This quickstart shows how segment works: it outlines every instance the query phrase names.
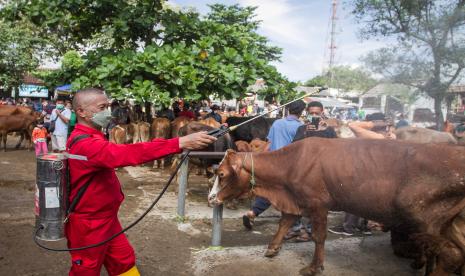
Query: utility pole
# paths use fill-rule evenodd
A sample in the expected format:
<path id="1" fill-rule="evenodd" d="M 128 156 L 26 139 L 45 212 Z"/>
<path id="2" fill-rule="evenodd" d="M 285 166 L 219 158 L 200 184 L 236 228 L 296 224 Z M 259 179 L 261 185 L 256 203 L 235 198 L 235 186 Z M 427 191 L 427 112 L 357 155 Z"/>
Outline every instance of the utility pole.
<path id="1" fill-rule="evenodd" d="M 329 71 L 329 87 L 333 87 L 333 78 L 334 80 L 333 69 L 335 60 L 336 42 L 335 43 L 336 30 L 337 12 L 338 0 L 332 0 L 331 22 L 330 45 L 330 50 Z"/>

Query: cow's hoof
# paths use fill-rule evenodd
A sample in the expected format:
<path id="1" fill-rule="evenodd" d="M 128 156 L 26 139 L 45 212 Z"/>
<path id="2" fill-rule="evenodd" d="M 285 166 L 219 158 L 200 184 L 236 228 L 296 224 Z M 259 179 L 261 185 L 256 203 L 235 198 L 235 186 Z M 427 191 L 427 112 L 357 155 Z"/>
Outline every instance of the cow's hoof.
<path id="1" fill-rule="evenodd" d="M 280 250 L 280 248 L 274 249 L 269 249 L 271 248 L 267 249 L 267 251 L 266 251 L 264 256 L 270 258 L 272 258 L 276 256 L 276 254 L 277 256 Z"/>
<path id="2" fill-rule="evenodd" d="M 320 268 L 315 268 L 315 267 L 311 265 L 306 267 L 305 267 L 300 270 L 300 275 L 307 276 L 312 276 L 316 275 L 320 272 L 324 270 L 324 267 L 322 266 L 318 267 Z"/>

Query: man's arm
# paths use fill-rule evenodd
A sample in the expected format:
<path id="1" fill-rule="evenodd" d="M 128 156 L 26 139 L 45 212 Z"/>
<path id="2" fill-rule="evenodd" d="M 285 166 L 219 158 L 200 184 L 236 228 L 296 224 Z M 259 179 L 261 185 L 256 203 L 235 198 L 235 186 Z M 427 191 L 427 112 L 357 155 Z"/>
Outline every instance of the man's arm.
<path id="1" fill-rule="evenodd" d="M 306 125 L 303 125 L 298 128 L 296 133 L 292 142 L 295 142 L 302 139 L 306 138 L 306 134 L 305 136 L 306 130 Z"/>
<path id="2" fill-rule="evenodd" d="M 63 112 L 63 113 L 58 110 L 55 111 L 55 112 L 60 119 L 66 124 L 70 123 L 69 122 L 70 116 L 71 115 L 70 112 Z"/>
<path id="3" fill-rule="evenodd" d="M 338 138 L 337 134 L 333 127 L 328 127 L 326 131 L 327 131 L 328 135 L 327 138 Z"/>
<path id="4" fill-rule="evenodd" d="M 349 128 L 353 131 L 356 136 L 360 138 L 375 139 L 385 139 L 384 135 L 372 131 L 369 129 L 372 129 L 375 125 L 373 122 L 369 121 L 366 121 L 362 122 L 352 122 L 348 124 Z"/>
<path id="5" fill-rule="evenodd" d="M 75 145 L 76 151 L 71 151 L 72 154 L 85 155 L 88 159 L 88 163 L 90 167 L 103 168 L 115 168 L 127 166 L 133 166 L 141 164 L 161 158 L 171 154 L 179 153 L 184 149 L 199 149 L 205 147 L 217 139 L 203 133 L 196 133 L 178 138 L 168 139 L 155 139 L 150 142 L 146 142 L 133 144 L 115 144 L 106 140 L 93 138 L 85 139 L 81 142 Z"/>

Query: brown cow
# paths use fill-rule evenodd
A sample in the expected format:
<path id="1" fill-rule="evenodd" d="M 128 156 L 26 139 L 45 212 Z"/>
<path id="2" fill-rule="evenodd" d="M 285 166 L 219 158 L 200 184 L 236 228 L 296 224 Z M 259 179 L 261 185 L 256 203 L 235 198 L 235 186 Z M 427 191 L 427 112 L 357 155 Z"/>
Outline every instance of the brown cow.
<path id="1" fill-rule="evenodd" d="M 235 142 L 236 147 L 238 152 L 263 152 L 267 151 L 270 143 L 259 139 L 255 139 L 248 143 L 245 141 L 240 140 Z"/>
<path id="2" fill-rule="evenodd" d="M 238 152 L 251 152 L 252 150 L 249 143 L 245 141 L 241 140 L 237 141 L 235 141 L 235 144 Z"/>
<path id="3" fill-rule="evenodd" d="M 119 124 L 112 128 L 110 132 L 110 142 L 112 142 L 116 144 L 124 144 L 133 142 L 134 135 L 136 127 L 135 126 L 137 125 L 133 124 Z"/>
<path id="4" fill-rule="evenodd" d="M 453 136 L 453 135 L 447 132 L 442 132 L 430 129 L 414 127 L 405 127 L 398 129 L 394 132 L 397 140 L 401 140 L 413 142 L 418 143 L 442 143 L 457 144 L 457 140 Z"/>
<path id="5" fill-rule="evenodd" d="M 210 118 L 203 119 L 198 121 L 198 123 L 199 123 L 210 126 L 210 127 L 215 128 L 220 128 L 221 126 L 221 124 L 217 122 L 214 118 L 208 117 Z"/>
<path id="6" fill-rule="evenodd" d="M 278 253 L 284 236 L 297 217 L 301 215 L 310 217 L 313 227 L 312 238 L 316 245 L 312 263 L 300 271 L 304 275 L 314 275 L 323 268 L 324 256 L 324 244 L 326 237 L 327 215 L 329 210 L 345 211 L 355 215 L 383 223 L 388 228 L 409 229 L 410 237 L 420 244 L 421 253 L 416 260 L 417 267 L 424 266 L 427 255 L 428 261 L 437 260 L 433 275 L 447 275 L 461 269 L 465 272 L 465 229 L 460 227 L 465 221 L 465 148 L 443 144 L 422 144 L 383 140 L 307 138 L 276 151 L 264 153 L 242 153 L 228 152 L 217 170 L 217 178 L 208 200 L 214 204 L 219 204 L 225 200 L 241 197 L 249 193 L 266 198 L 282 213 L 279 228 L 268 248 L 264 256 L 273 257 Z M 256 177 L 251 183 L 252 171 Z"/>
<path id="7" fill-rule="evenodd" d="M 4 105 L 0 105 L 0 116 L 7 116 L 16 115 L 20 114 L 33 115 L 34 112 L 32 108 L 24 106 L 18 106 Z"/>
<path id="8" fill-rule="evenodd" d="M 154 118 L 152 123 L 151 130 L 152 138 L 161 138 L 166 139 L 170 138 L 171 130 L 171 125 L 169 119 L 161 117 L 162 118 Z M 157 163 L 157 167 L 163 169 L 165 165 L 165 159 L 159 159 L 154 162 L 154 168 Z"/>
<path id="9" fill-rule="evenodd" d="M 192 120 L 188 118 L 183 116 L 182 116 L 175 118 L 171 123 L 171 136 L 172 138 L 180 136 L 179 135 L 179 130 L 184 126 L 188 124 L 188 123 Z"/>
<path id="10" fill-rule="evenodd" d="M 148 142 L 150 139 L 150 125 L 149 123 L 140 121 L 140 122 L 132 124 L 135 130 L 134 133 L 133 139 L 133 143 L 146 142 Z"/>
<path id="11" fill-rule="evenodd" d="M 250 147 L 252 152 L 263 152 L 268 151 L 268 150 L 270 143 L 270 142 L 265 141 L 258 139 L 253 139 L 250 143 Z"/>
<path id="12" fill-rule="evenodd" d="M 0 137 L 3 138 L 3 147 L 6 152 L 6 145 L 8 133 L 13 132 L 19 132 L 21 135 L 21 137 L 15 148 L 19 148 L 25 136 L 29 144 L 28 149 L 30 150 L 32 147 L 32 143 L 31 136 L 34 125 L 39 118 L 33 111 L 32 114 L 27 114 L 18 112 L 13 115 L 7 116 L 0 116 Z"/>

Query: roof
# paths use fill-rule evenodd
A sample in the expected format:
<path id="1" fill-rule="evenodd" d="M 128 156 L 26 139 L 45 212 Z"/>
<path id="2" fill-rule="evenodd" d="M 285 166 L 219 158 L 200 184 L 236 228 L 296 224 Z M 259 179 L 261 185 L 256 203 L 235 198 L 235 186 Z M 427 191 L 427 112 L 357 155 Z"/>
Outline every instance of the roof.
<path id="1" fill-rule="evenodd" d="M 354 105 L 347 104 L 335 98 L 327 98 L 311 97 L 307 97 L 306 96 L 305 101 L 309 102 L 313 101 L 317 101 L 322 103 L 324 107 L 328 107 L 347 108 L 352 108 L 353 106 Z"/>
<path id="2" fill-rule="evenodd" d="M 401 95 L 412 89 L 410 87 L 402 84 L 388 83 L 381 83 L 364 93 L 362 97 L 376 97 L 384 95 Z"/>
<path id="3" fill-rule="evenodd" d="M 295 87 L 295 91 L 299 92 L 303 92 L 306 94 L 317 92 L 315 91 L 321 87 L 300 86 L 296 86 L 298 87 Z M 317 94 L 314 95 L 323 96 L 331 96 L 328 89 L 326 89 L 321 91 Z"/>
<path id="4" fill-rule="evenodd" d="M 44 85 L 44 83 L 41 79 L 37 78 L 30 74 L 25 74 L 23 79 L 24 83 L 25 84 L 40 85 Z"/>

